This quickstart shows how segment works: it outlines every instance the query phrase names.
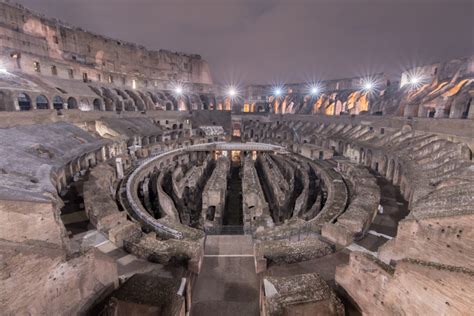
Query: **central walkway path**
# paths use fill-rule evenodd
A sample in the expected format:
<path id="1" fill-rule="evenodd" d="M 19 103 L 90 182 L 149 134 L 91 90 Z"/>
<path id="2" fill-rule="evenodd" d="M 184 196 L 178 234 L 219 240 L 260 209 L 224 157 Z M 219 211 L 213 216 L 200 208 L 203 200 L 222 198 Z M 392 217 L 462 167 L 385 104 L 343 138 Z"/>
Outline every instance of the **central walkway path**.
<path id="1" fill-rule="evenodd" d="M 228 316 L 237 315 L 246 315 L 251 316 L 259 314 L 259 282 L 255 271 L 253 251 L 253 244 L 251 236 L 239 235 L 229 236 L 225 235 L 207 236 L 205 247 L 205 253 L 204 260 L 193 291 L 192 308 L 192 316 L 205 316 L 224 315 Z"/>

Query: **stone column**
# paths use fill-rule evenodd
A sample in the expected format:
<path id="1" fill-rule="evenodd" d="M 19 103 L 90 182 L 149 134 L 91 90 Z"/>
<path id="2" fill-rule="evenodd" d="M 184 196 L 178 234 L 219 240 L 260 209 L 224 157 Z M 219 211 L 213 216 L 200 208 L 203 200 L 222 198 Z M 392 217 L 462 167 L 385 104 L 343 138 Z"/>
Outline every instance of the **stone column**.
<path id="1" fill-rule="evenodd" d="M 122 158 L 118 158 L 120 157 L 116 158 L 116 162 L 117 176 L 118 179 L 123 179 L 124 175 L 123 165 L 122 162 Z"/>

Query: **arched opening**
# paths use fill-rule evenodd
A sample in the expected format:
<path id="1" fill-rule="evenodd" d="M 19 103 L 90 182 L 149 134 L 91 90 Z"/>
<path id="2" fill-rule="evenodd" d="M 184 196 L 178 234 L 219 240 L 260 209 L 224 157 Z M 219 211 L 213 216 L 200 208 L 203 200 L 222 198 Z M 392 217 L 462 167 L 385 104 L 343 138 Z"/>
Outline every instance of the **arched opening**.
<path id="1" fill-rule="evenodd" d="M 45 109 L 49 109 L 49 102 L 47 98 L 43 95 L 38 95 L 36 99 L 36 108 L 39 109 L 43 110 Z"/>
<path id="2" fill-rule="evenodd" d="M 95 111 L 100 111 L 102 108 L 102 101 L 99 99 L 97 98 L 93 100 L 93 107 Z"/>
<path id="3" fill-rule="evenodd" d="M 55 96 L 53 99 L 53 108 L 57 110 L 59 110 L 63 109 L 64 103 L 63 99 L 59 96 Z"/>
<path id="4" fill-rule="evenodd" d="M 369 150 L 367 152 L 365 164 L 367 166 L 370 168 L 372 164 L 372 152 L 373 151 Z"/>
<path id="5" fill-rule="evenodd" d="M 80 107 L 79 105 L 80 110 L 85 111 L 89 111 L 90 109 L 90 104 L 88 100 L 84 98 L 80 100 Z"/>
<path id="6" fill-rule="evenodd" d="M 344 155 L 344 145 L 342 141 L 339 141 L 338 144 L 338 152 L 340 155 Z"/>
<path id="7" fill-rule="evenodd" d="M 75 98 L 71 97 L 70 98 L 69 97 L 67 101 L 68 107 L 68 109 L 76 109 L 78 108 L 77 101 Z"/>
<path id="8" fill-rule="evenodd" d="M 469 115 L 470 110 L 472 102 L 472 98 L 470 98 L 466 106 L 465 107 L 464 111 L 462 111 L 461 115 L 461 119 L 467 119 Z"/>
<path id="9" fill-rule="evenodd" d="M 168 101 L 166 104 L 166 106 L 165 106 L 167 111 L 169 111 L 173 110 L 173 105 L 172 103 Z"/>
<path id="10" fill-rule="evenodd" d="M 20 111 L 28 111 L 32 109 L 31 101 L 30 97 L 26 94 L 24 93 L 20 93 L 18 96 L 18 102 Z"/>
<path id="11" fill-rule="evenodd" d="M 206 213 L 206 219 L 210 221 L 213 221 L 215 216 L 216 207 L 214 206 L 209 206 Z"/>
<path id="12" fill-rule="evenodd" d="M 427 112 L 429 113 L 427 114 L 429 118 L 434 118 L 436 113 L 436 111 L 433 107 L 433 109 L 431 109 Z"/>

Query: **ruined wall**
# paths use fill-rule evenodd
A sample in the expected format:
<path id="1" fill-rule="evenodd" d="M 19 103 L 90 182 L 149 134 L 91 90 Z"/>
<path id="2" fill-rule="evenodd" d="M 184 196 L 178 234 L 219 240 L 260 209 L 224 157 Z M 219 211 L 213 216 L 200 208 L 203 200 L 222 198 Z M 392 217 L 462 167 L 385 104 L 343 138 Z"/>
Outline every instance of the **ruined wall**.
<path id="1" fill-rule="evenodd" d="M 471 311 L 472 307 L 474 276 L 471 270 L 466 270 L 450 266 L 440 265 L 422 261 L 410 260 L 399 261 L 395 269 L 384 264 L 372 256 L 357 252 L 352 252 L 348 265 L 336 267 L 336 280 L 358 304 L 364 314 L 371 315 L 395 314 L 414 315 L 468 315 Z"/>
<path id="2" fill-rule="evenodd" d="M 430 123 L 428 119 L 409 120 L 405 119 L 365 117 L 355 118 L 338 118 L 294 116 L 290 118 L 272 116 L 278 122 L 243 122 L 244 130 L 252 129 L 254 134 L 264 133 L 266 142 L 278 143 L 284 139 L 274 137 L 279 130 L 294 129 L 294 135 L 305 135 L 303 141 L 325 148 L 330 148 L 352 162 L 373 169 L 397 186 L 409 204 L 410 214 L 399 223 L 397 236 L 381 247 L 375 256 L 353 252 L 348 265 L 337 267 L 336 280 L 368 315 L 395 314 L 466 314 L 473 297 L 469 289 L 473 274 L 472 265 L 472 199 L 473 195 L 472 142 L 472 123 L 467 120 L 437 120 L 437 124 Z M 350 183 L 350 203 L 346 211 L 338 219 L 336 224 L 324 224 L 322 235 L 342 245 L 351 244 L 354 233 L 365 229 L 376 210 L 378 189 L 372 176 L 359 172 L 357 166 L 331 164 L 333 168 L 344 174 L 346 182 Z M 295 142 L 301 145 L 301 139 L 295 138 Z M 324 180 L 334 186 L 334 180 Z M 345 224 L 347 229 L 336 230 Z M 243 132 L 244 140 L 250 133 Z M 331 192 L 343 192 L 339 189 Z M 327 162 L 319 161 L 324 166 Z"/>
<path id="3" fill-rule="evenodd" d="M 0 6 L 0 21 L 2 25 L 0 32 L 3 38 L 0 48 L 7 57 L 5 66 L 9 69 L 17 69 L 30 74 L 35 74 L 34 62 L 40 62 L 41 73 L 52 75 L 51 66 L 56 66 L 57 76 L 61 78 L 83 80 L 83 74 L 87 73 L 88 80 L 110 82 L 131 86 L 134 79 L 137 88 L 153 86 L 164 81 L 194 82 L 204 84 L 212 84 L 209 68 L 206 62 L 198 55 L 190 55 L 165 51 L 150 51 L 138 45 L 108 38 L 69 26 L 62 22 L 46 18 L 18 6 L 2 2 Z M 72 78 L 69 70 L 73 71 Z"/>
<path id="4" fill-rule="evenodd" d="M 60 248 L 66 246 L 64 241 L 67 237 L 64 227 L 52 203 L 42 202 L 36 202 L 16 200 L 0 200 L 0 239 L 16 243 L 31 242 L 35 242 L 49 247 Z"/>
<path id="5" fill-rule="evenodd" d="M 77 314 L 86 310 L 96 297 L 105 293 L 109 289 L 113 289 L 118 283 L 117 267 L 115 262 L 97 250 L 91 250 L 84 255 L 67 261 L 63 250 L 44 247 L 37 247 L 25 244 L 11 244 L 1 241 L 0 256 L 3 262 L 0 272 L 0 277 L 2 284 L 0 288 L 0 310 L 7 315 L 29 314 L 34 315 L 68 315 Z"/>
<path id="6" fill-rule="evenodd" d="M 435 262 L 435 263 L 474 269 L 474 233 L 472 226 L 474 215 L 467 215 L 429 218 L 416 220 L 409 218 L 402 220 L 399 224 L 397 232 L 397 238 L 390 241 L 380 249 L 379 258 L 384 261 L 397 260 L 404 258 L 411 258 L 419 260 Z"/>
<path id="7" fill-rule="evenodd" d="M 229 174 L 230 166 L 229 158 L 225 157 L 221 157 L 216 161 L 216 165 L 204 188 L 202 195 L 202 217 L 204 226 L 208 226 L 221 225 L 226 201 L 227 183 L 227 178 Z"/>
<path id="8" fill-rule="evenodd" d="M 399 82 L 388 80 L 384 74 L 376 74 L 365 78 L 359 77 L 318 82 L 315 86 L 317 91 L 313 93 L 307 83 L 287 84 L 281 88 L 281 95 L 274 94 L 275 88 L 269 85 L 255 85 L 247 87 L 245 94 L 246 101 L 242 112 L 260 112 L 263 108 L 265 112 L 284 114 L 298 113 L 305 114 L 322 114 L 330 116 L 339 115 L 357 115 L 361 114 L 392 115 L 410 117 L 450 118 L 474 118 L 474 112 L 472 108 L 474 69 L 474 56 L 465 57 L 413 68 L 407 70 L 401 74 Z M 367 83 L 371 85 L 371 89 L 366 88 Z"/>
<path id="9" fill-rule="evenodd" d="M 244 230 L 246 233 L 254 231 L 259 232 L 274 226 L 273 220 L 271 216 L 268 204 L 265 199 L 264 193 L 260 184 L 257 172 L 255 168 L 255 164 L 251 157 L 248 156 L 244 158 L 242 173 L 242 188 L 243 216 Z"/>

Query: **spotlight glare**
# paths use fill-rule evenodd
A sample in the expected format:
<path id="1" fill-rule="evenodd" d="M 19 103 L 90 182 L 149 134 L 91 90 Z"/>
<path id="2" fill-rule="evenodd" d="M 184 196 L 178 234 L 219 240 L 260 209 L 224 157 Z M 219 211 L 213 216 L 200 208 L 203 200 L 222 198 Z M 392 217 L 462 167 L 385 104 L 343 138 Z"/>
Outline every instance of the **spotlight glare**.
<path id="1" fill-rule="evenodd" d="M 362 81 L 361 88 L 362 90 L 368 93 L 373 93 L 376 88 L 376 83 L 374 79 L 370 78 L 367 78 Z"/>
<path id="2" fill-rule="evenodd" d="M 230 89 L 229 87 L 228 94 L 230 97 L 235 97 L 237 94 L 237 92 L 235 88 L 234 87 L 231 87 Z"/>
<path id="3" fill-rule="evenodd" d="M 7 69 L 3 68 L 0 68 L 0 72 L 1 74 L 5 74 L 8 73 Z"/>
<path id="4" fill-rule="evenodd" d="M 364 90 L 370 91 L 374 88 L 373 83 L 369 82 L 366 82 L 364 85 Z"/>
<path id="5" fill-rule="evenodd" d="M 314 85 L 311 89 L 311 91 L 310 91 L 312 95 L 317 95 L 319 92 L 319 88 L 315 86 Z"/>
<path id="6" fill-rule="evenodd" d="M 421 78 L 417 76 L 412 76 L 409 80 L 409 82 L 410 84 L 415 86 L 419 84 L 421 80 Z"/>
<path id="7" fill-rule="evenodd" d="M 280 96 L 282 94 L 282 90 L 279 88 L 275 88 L 274 93 L 276 96 Z"/>
<path id="8" fill-rule="evenodd" d="M 176 88 L 175 86 L 175 92 L 177 95 L 181 95 L 183 92 L 183 88 L 181 86 L 177 86 Z"/>

